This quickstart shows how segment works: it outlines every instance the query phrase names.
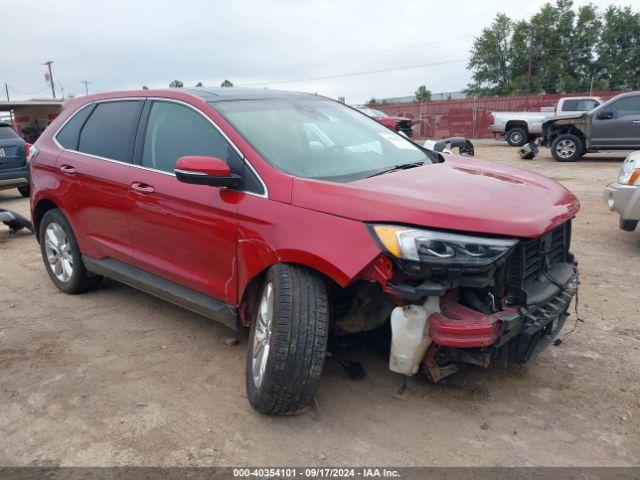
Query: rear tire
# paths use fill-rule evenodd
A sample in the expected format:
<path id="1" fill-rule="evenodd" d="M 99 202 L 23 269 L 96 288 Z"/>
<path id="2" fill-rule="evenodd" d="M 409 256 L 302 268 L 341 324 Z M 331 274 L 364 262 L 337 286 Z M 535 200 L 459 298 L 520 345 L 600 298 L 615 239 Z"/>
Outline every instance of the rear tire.
<path id="1" fill-rule="evenodd" d="M 28 185 L 23 186 L 17 187 L 18 190 L 20 194 L 24 197 L 29 197 L 30 195 L 30 186 Z"/>
<path id="2" fill-rule="evenodd" d="M 304 267 L 288 264 L 277 264 L 270 268 L 264 278 L 250 333 L 246 365 L 246 385 L 248 398 L 252 406 L 261 413 L 272 415 L 284 415 L 298 413 L 310 405 L 318 385 L 325 360 L 328 334 L 328 303 L 326 285 L 320 275 Z"/>
<path id="3" fill-rule="evenodd" d="M 525 145 L 529 140 L 529 133 L 525 127 L 511 127 L 507 133 L 506 138 L 507 143 L 511 146 L 518 147 Z"/>
<path id="4" fill-rule="evenodd" d="M 570 162 L 575 161 L 581 157 L 584 153 L 584 146 L 582 140 L 574 134 L 561 134 L 552 143 L 550 148 L 553 157 L 556 161 L 563 162 Z"/>
<path id="5" fill-rule="evenodd" d="M 81 293 L 96 288 L 101 283 L 102 277 L 89 273 L 84 266 L 74 233 L 67 219 L 59 209 L 50 209 L 44 215 L 38 228 L 41 251 L 46 270 L 51 279 L 58 289 L 66 293 L 73 294 Z"/>

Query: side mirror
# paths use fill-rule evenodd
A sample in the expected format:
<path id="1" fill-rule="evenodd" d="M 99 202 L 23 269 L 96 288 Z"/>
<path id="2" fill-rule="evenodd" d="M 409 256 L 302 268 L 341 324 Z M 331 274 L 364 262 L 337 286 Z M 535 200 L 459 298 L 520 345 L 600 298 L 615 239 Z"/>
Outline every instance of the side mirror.
<path id="1" fill-rule="evenodd" d="M 241 180 L 241 176 L 231 173 L 229 166 L 222 160 L 216 157 L 198 156 L 186 156 L 180 158 L 176 163 L 174 171 L 178 181 L 185 183 L 221 187 L 233 187 L 239 185 Z"/>
<path id="2" fill-rule="evenodd" d="M 598 115 L 598 119 L 603 120 L 613 119 L 614 116 L 612 111 L 606 110 L 602 110 Z"/>

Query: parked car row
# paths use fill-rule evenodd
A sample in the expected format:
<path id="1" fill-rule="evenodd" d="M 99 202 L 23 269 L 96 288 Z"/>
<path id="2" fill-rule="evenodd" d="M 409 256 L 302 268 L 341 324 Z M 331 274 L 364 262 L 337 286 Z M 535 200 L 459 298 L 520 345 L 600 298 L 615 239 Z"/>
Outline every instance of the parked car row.
<path id="1" fill-rule="evenodd" d="M 557 161 L 574 161 L 589 152 L 608 151 L 633 150 L 640 148 L 640 91 L 621 94 L 602 104 L 590 112 L 559 118 L 553 118 L 544 122 L 542 130 L 541 145 L 551 148 L 551 153 Z"/>
<path id="2" fill-rule="evenodd" d="M 325 362 L 329 337 L 371 331 L 391 323 L 389 368 L 405 376 L 422 371 L 435 382 L 468 364 L 486 367 L 500 357 L 526 364 L 551 342 L 563 326 L 578 285 L 577 262 L 570 251 L 571 221 L 580 208 L 577 198 L 559 184 L 542 175 L 447 152 L 448 146 L 473 155 L 473 148 L 463 138 L 435 143 L 432 152 L 350 107 L 320 96 L 265 90 L 224 88 L 188 90 L 150 90 L 92 95 L 73 100 L 32 147 L 30 161 L 31 207 L 32 221 L 50 280 L 63 292 L 76 294 L 98 287 L 103 277 L 110 277 L 238 329 L 250 328 L 245 374 L 248 399 L 257 410 L 269 414 L 295 413 L 310 405 Z"/>
<path id="3" fill-rule="evenodd" d="M 490 116 L 490 124 L 489 128 L 494 134 L 503 135 L 509 145 L 519 147 L 524 145 L 529 142 L 534 140 L 542 134 L 542 126 L 544 122 L 552 118 L 561 118 L 569 116 L 573 116 L 578 113 L 586 112 L 590 111 L 603 103 L 602 98 L 588 96 L 586 97 L 564 97 L 559 99 L 556 106 L 552 112 L 538 111 L 540 112 L 492 112 Z"/>

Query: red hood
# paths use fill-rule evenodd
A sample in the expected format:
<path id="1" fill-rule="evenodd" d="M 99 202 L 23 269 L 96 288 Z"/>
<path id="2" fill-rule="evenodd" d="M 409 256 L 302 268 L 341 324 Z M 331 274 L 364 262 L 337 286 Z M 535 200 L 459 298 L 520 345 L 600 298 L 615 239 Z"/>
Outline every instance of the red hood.
<path id="1" fill-rule="evenodd" d="M 395 127 L 395 126 L 398 122 L 408 120 L 406 121 L 411 121 L 411 119 L 403 117 L 395 117 L 389 116 L 387 117 L 376 117 L 375 119 L 379 122 L 383 124 L 388 126 Z"/>
<path id="2" fill-rule="evenodd" d="M 292 202 L 297 206 L 362 221 L 393 223 L 519 237 L 536 237 L 574 216 L 581 207 L 576 197 L 561 185 L 542 175 L 473 158 L 448 155 L 444 163 L 403 170 L 349 183 L 335 183 L 299 178 L 294 179 Z"/>

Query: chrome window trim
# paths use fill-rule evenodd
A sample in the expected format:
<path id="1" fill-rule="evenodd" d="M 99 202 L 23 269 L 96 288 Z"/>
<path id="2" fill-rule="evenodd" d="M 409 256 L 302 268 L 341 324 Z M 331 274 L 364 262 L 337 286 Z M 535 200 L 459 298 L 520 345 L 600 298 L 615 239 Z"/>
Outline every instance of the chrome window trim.
<path id="1" fill-rule="evenodd" d="M 64 147 L 57 141 L 57 136 L 70 120 L 76 116 L 79 112 L 92 105 L 109 102 L 120 101 L 132 101 L 147 100 L 171 102 L 183 105 L 188 107 L 195 111 L 212 124 L 214 127 L 233 148 L 242 160 L 249 168 L 257 178 L 264 191 L 262 194 L 243 190 L 233 190 L 246 194 L 268 199 L 269 198 L 268 191 L 266 184 L 246 157 L 213 120 L 208 117 L 199 109 L 183 101 L 170 98 L 158 97 L 119 97 L 115 98 L 102 99 L 88 102 L 67 118 L 55 132 L 52 137 L 54 142 L 61 150 L 85 156 L 118 164 L 123 165 L 176 177 L 175 172 L 168 172 L 144 166 L 112 159 L 70 149 Z"/>
<path id="2" fill-rule="evenodd" d="M 203 176 L 207 176 L 208 174 L 204 172 L 196 171 L 190 171 L 178 169 L 177 168 L 173 170 L 175 171 L 173 172 L 178 173 L 192 175 Z"/>

